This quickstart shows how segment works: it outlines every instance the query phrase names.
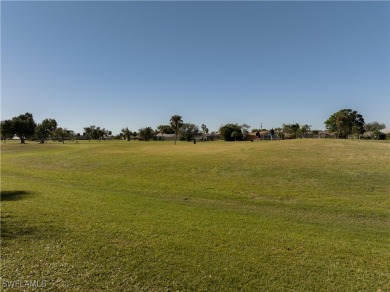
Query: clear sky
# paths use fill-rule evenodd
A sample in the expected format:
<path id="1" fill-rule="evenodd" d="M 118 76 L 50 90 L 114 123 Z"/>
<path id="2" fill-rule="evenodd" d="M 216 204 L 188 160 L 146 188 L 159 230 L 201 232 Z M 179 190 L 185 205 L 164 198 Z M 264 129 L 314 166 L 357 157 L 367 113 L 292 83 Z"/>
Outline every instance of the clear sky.
<path id="1" fill-rule="evenodd" d="M 27 2 L 1 1 L 1 120 L 31 111 L 37 123 L 46 118 L 55 118 L 60 126 L 82 133 L 84 127 L 95 125 L 119 133 L 121 128 L 128 127 L 133 131 L 148 126 L 155 128 L 161 124 L 168 124 L 171 115 L 182 114 L 184 122 L 190 122 L 200 126 L 203 122 L 213 132 L 226 123 L 246 123 L 255 128 L 279 127 L 284 123 L 312 124 L 312 129 L 324 129 L 324 121 L 333 113 L 344 108 L 350 108 L 361 113 L 367 122 L 377 121 L 390 127 L 390 62 L 390 2 L 123 2 L 88 2 L 84 1 L 62 2 Z"/>

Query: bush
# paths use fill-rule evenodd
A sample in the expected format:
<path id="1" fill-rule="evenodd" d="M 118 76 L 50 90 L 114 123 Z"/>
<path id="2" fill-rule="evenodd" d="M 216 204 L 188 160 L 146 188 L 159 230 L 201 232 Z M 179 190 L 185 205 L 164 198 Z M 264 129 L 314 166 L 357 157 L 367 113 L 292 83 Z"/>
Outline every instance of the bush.
<path id="1" fill-rule="evenodd" d="M 243 138 L 241 128 L 242 127 L 237 124 L 227 124 L 225 125 L 220 127 L 219 131 L 221 136 L 222 136 L 225 141 L 234 141 L 236 139 L 241 141 Z M 232 138 L 232 133 L 235 132 L 237 133 L 233 135 L 236 137 L 233 137 Z"/>

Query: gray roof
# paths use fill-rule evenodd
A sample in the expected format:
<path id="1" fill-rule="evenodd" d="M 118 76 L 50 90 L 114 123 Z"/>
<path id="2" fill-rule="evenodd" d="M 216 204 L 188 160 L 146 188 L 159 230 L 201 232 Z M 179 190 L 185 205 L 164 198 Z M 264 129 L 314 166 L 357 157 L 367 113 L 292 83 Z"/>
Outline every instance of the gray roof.
<path id="1" fill-rule="evenodd" d="M 158 137 L 162 137 L 166 138 L 175 137 L 175 134 L 163 134 L 159 133 L 155 135 Z M 177 136 L 180 137 L 180 135 Z"/>

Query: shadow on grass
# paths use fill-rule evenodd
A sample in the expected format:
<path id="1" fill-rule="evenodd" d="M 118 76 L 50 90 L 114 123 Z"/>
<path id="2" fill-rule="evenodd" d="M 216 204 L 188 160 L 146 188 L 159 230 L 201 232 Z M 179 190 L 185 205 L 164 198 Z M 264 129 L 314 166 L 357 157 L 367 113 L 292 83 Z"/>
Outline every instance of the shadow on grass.
<path id="1" fill-rule="evenodd" d="M 30 227 L 25 222 L 18 220 L 16 220 L 16 217 L 9 215 L 2 214 L 1 217 L 1 241 L 2 245 L 3 245 L 7 244 L 5 240 L 14 239 L 23 236 L 27 236 L 36 233 L 36 228 L 32 227 Z"/>
<path id="2" fill-rule="evenodd" d="M 19 190 L 15 190 L 17 191 L 1 191 L 1 201 L 13 201 L 23 199 L 25 196 L 33 194 L 31 192 L 27 191 Z"/>
<path id="3" fill-rule="evenodd" d="M 2 210 L 1 215 L 1 238 L 2 244 L 5 244 L 5 239 L 13 239 L 22 236 L 30 235 L 35 232 L 35 228 L 29 226 L 24 222 L 16 219 L 17 218 Z M 1 191 L 1 202 L 8 201 L 14 201 L 21 200 L 33 194 L 32 192 L 21 190 L 16 190 L 14 191 Z"/>

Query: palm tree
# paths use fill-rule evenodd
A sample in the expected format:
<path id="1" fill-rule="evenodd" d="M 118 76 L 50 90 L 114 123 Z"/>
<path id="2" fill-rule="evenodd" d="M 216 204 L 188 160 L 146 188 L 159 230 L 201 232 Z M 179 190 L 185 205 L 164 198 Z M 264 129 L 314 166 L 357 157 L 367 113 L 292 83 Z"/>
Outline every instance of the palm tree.
<path id="1" fill-rule="evenodd" d="M 175 144 L 176 144 L 178 132 L 181 127 L 182 127 L 183 123 L 182 116 L 178 115 L 173 115 L 170 120 L 170 125 L 173 130 L 175 133 Z"/>
<path id="2" fill-rule="evenodd" d="M 130 141 L 132 133 L 128 128 L 128 127 L 121 129 L 121 131 L 123 134 L 124 139 L 128 141 Z"/>
<path id="3" fill-rule="evenodd" d="M 300 131 L 302 135 L 302 139 L 303 138 L 305 134 L 311 130 L 311 126 L 306 124 L 304 126 L 303 124 L 300 128 Z"/>
<path id="4" fill-rule="evenodd" d="M 204 124 L 202 124 L 201 127 L 203 132 L 202 139 L 204 139 L 204 136 L 207 134 L 208 130 L 206 125 Z"/>

